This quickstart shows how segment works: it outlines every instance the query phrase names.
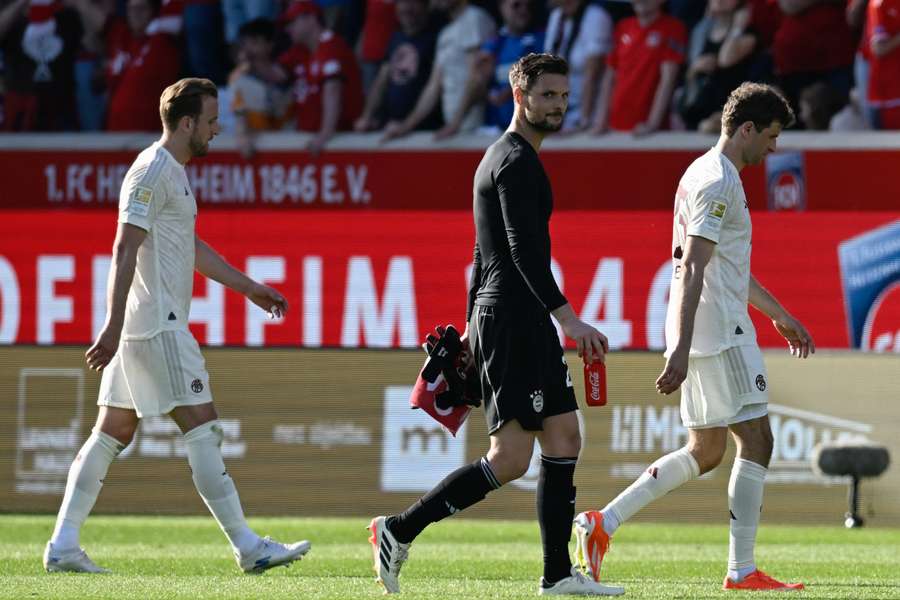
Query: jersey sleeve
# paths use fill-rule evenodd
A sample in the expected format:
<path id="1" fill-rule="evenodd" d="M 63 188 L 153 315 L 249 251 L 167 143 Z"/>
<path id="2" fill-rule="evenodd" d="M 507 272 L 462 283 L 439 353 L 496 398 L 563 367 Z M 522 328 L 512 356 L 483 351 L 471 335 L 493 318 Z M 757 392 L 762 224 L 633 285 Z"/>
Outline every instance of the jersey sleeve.
<path id="1" fill-rule="evenodd" d="M 149 231 L 166 203 L 168 195 L 158 162 L 152 161 L 151 163 L 139 166 L 129 173 L 124 180 L 120 193 L 118 222 L 131 224 Z"/>
<path id="2" fill-rule="evenodd" d="M 466 312 L 466 324 L 470 320 L 473 310 L 476 297 L 481 285 L 482 269 L 482 262 L 480 250 L 476 242 L 473 253 L 473 266 L 469 285 Z"/>
<path id="3" fill-rule="evenodd" d="M 687 43 L 687 34 L 686 29 L 678 20 L 673 19 L 665 37 L 665 42 L 663 62 L 674 62 L 678 64 L 684 63 Z"/>
<path id="4" fill-rule="evenodd" d="M 330 79 L 342 79 L 345 75 L 345 64 L 344 66 L 345 55 L 341 51 L 341 46 L 333 40 L 331 43 L 323 44 L 321 51 L 321 77 L 322 81 L 326 81 Z"/>
<path id="5" fill-rule="evenodd" d="M 872 29 L 873 37 L 892 36 L 900 32 L 900 1 L 894 0 L 885 0 L 874 5 Z"/>
<path id="6" fill-rule="evenodd" d="M 697 193 L 692 195 L 687 199 L 689 206 L 688 220 L 686 232 L 687 236 L 699 236 L 714 242 L 718 243 L 723 223 L 730 208 L 728 200 L 716 186 L 708 186 L 700 189 Z"/>
<path id="7" fill-rule="evenodd" d="M 593 56 L 608 55 L 611 49 L 612 29 L 612 22 L 610 18 L 603 9 L 598 6 L 590 5 L 585 13 L 582 25 L 582 31 L 591 33 L 585 37 L 585 52 L 587 56 Z"/>
<path id="8" fill-rule="evenodd" d="M 606 62 L 608 66 L 614 69 L 618 69 L 618 54 L 620 50 L 619 40 L 621 39 L 622 30 L 626 20 L 624 20 L 615 26 L 612 34 L 611 45 L 611 49 L 607 56 Z"/>
<path id="9" fill-rule="evenodd" d="M 495 179 L 512 260 L 531 291 L 548 311 L 552 311 L 567 303 L 556 282 L 549 266 L 539 254 L 539 241 L 542 235 L 549 235 L 540 229 L 548 227 L 542 220 L 539 212 L 537 190 L 541 189 L 534 172 L 525 160 L 513 160 L 506 163 L 496 174 Z"/>

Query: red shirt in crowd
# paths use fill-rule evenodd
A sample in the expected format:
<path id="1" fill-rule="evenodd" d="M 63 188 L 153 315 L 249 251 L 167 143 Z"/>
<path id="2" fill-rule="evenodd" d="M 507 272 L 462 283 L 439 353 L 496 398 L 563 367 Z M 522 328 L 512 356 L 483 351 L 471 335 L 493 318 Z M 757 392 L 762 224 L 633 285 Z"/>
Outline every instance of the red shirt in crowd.
<path id="1" fill-rule="evenodd" d="M 873 104 L 886 108 L 900 107 L 900 47 L 878 58 L 870 53 L 870 74 L 868 95 Z M 866 30 L 871 32 L 871 37 L 865 40 L 866 46 L 871 42 L 872 37 L 884 36 L 889 38 L 900 34 L 900 0 L 870 0 L 867 10 L 867 21 L 871 26 Z"/>
<path id="2" fill-rule="evenodd" d="M 668 15 L 661 15 L 644 29 L 636 17 L 624 19 L 618 23 L 614 31 L 613 51 L 607 56 L 607 64 L 616 71 L 608 124 L 613 130 L 630 131 L 649 117 L 655 93 L 661 78 L 661 68 L 664 62 L 683 63 L 687 36 L 685 27 L 679 20 Z"/>
<path id="3" fill-rule="evenodd" d="M 366 14 L 365 23 L 362 31 L 361 52 L 362 60 L 370 62 L 381 62 L 385 57 L 390 40 L 397 27 L 395 0 L 366 0 Z"/>
<path id="4" fill-rule="evenodd" d="M 330 31 L 324 31 L 314 53 L 310 53 L 304 46 L 296 45 L 283 54 L 279 59 L 279 63 L 290 73 L 294 81 L 293 85 L 297 123 L 297 128 L 302 131 L 319 131 L 322 120 L 322 92 L 324 84 L 328 79 L 337 78 L 342 81 L 341 104 L 341 112 L 338 124 L 338 130 L 349 130 L 362 111 L 363 99 L 360 70 L 352 51 L 342 38 Z"/>
<path id="5" fill-rule="evenodd" d="M 827 71 L 851 65 L 855 52 L 855 46 L 852 34 L 846 21 L 845 8 L 844 4 L 823 1 L 797 14 L 791 15 L 784 14 L 774 40 L 772 50 L 777 74 L 784 75 L 810 72 L 814 73 Z"/>
<path id="6" fill-rule="evenodd" d="M 165 88 L 179 78 L 181 53 L 175 38 L 163 32 L 147 36 L 134 36 L 123 19 L 114 19 L 109 23 L 106 36 L 108 53 L 107 78 L 110 97 L 107 115 L 107 129 L 111 131 L 158 131 L 161 127 L 159 111 L 159 98 Z"/>

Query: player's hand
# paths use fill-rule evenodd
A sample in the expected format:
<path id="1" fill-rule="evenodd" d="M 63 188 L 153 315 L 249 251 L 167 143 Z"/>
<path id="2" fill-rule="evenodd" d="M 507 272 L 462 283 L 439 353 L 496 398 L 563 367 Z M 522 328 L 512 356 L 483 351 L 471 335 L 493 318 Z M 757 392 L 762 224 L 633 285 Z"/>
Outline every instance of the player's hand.
<path id="1" fill-rule="evenodd" d="M 677 390 L 686 378 L 688 366 L 689 350 L 682 350 L 676 349 L 670 356 L 663 371 L 656 381 L 656 388 L 658 393 L 665 394 L 669 394 Z"/>
<path id="2" fill-rule="evenodd" d="M 643 137 L 655 132 L 658 130 L 658 127 L 652 125 L 645 122 L 636 125 L 632 131 L 633 137 Z"/>
<path id="3" fill-rule="evenodd" d="M 308 142 L 307 147 L 308 152 L 315 158 L 322 154 L 328 141 L 328 137 L 321 134 L 317 134 Z"/>
<path id="4" fill-rule="evenodd" d="M 469 329 L 467 324 L 464 331 L 460 337 L 460 341 L 462 345 L 462 352 L 460 357 L 467 369 L 474 365 L 474 357 L 471 351 L 469 343 Z"/>
<path id="5" fill-rule="evenodd" d="M 456 135 L 459 131 L 460 126 L 454 123 L 451 123 L 446 125 L 434 133 L 434 140 L 439 141 L 447 139 Z"/>
<path id="6" fill-rule="evenodd" d="M 603 135 L 608 134 L 610 130 L 609 126 L 607 122 L 598 122 L 593 125 L 587 132 L 591 135 Z"/>
<path id="7" fill-rule="evenodd" d="M 354 131 L 359 132 L 368 132 L 377 129 L 377 123 L 374 119 L 363 116 L 360 116 L 354 123 Z"/>
<path id="8" fill-rule="evenodd" d="M 870 47 L 871 53 L 875 56 L 880 58 L 890 51 L 890 44 L 891 38 L 887 35 L 881 34 L 883 35 L 875 35 L 871 38 Z"/>
<path id="9" fill-rule="evenodd" d="M 815 354 L 815 345 L 812 337 L 803 325 L 795 318 L 787 314 L 783 316 L 773 319 L 773 324 L 778 332 L 788 341 L 791 355 L 800 358 L 806 358 L 811 354 Z"/>
<path id="10" fill-rule="evenodd" d="M 381 140 L 381 144 L 406 135 L 408 131 L 402 123 L 397 121 L 391 121 L 386 124 Z"/>
<path id="11" fill-rule="evenodd" d="M 608 341 L 606 336 L 590 325 L 576 318 L 560 324 L 565 335 L 576 342 L 578 356 L 582 358 L 586 364 L 591 364 L 595 359 L 605 363 L 605 355 L 608 351 Z"/>
<path id="12" fill-rule="evenodd" d="M 270 319 L 275 319 L 282 318 L 288 310 L 288 303 L 285 297 L 275 289 L 261 284 L 255 283 L 253 287 L 246 297 L 252 302 L 267 312 Z"/>
<path id="13" fill-rule="evenodd" d="M 121 331 L 122 327 L 107 323 L 101 331 L 93 345 L 88 350 L 85 354 L 87 364 L 89 368 L 98 372 L 103 370 L 107 366 L 114 356 L 118 348 L 121 335 Z"/>

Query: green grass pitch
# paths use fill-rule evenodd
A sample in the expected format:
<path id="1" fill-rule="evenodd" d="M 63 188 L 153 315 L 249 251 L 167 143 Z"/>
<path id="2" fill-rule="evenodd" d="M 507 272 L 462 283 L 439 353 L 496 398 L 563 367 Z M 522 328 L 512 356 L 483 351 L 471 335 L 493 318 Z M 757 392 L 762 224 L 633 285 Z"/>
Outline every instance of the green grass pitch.
<path id="1" fill-rule="evenodd" d="M 365 519 L 264 518 L 250 519 L 254 529 L 280 540 L 310 539 L 313 549 L 305 559 L 289 568 L 276 568 L 258 577 L 239 574 L 223 536 L 210 517 L 91 517 L 83 532 L 82 543 L 97 563 L 115 571 L 110 575 L 44 574 L 40 563 L 42 550 L 54 522 L 51 516 L 0 515 L 0 598 L 26 599 L 246 599 L 347 599 L 380 597 L 382 589 L 374 583 Z M 468 598 L 535 598 L 542 565 L 538 526 L 533 522 L 470 520 L 456 518 L 432 526 L 414 543 L 401 577 L 402 599 Z M 900 599 L 900 529 L 846 530 L 837 525 L 829 527 L 762 526 L 757 547 L 759 566 L 779 578 L 804 581 L 809 586 L 797 596 L 803 599 L 821 598 Z M 726 526 L 629 523 L 616 536 L 604 567 L 604 581 L 625 585 L 628 598 L 687 598 L 748 597 L 748 592 L 722 592 L 728 537 Z M 784 595 L 753 593 L 753 598 Z"/>

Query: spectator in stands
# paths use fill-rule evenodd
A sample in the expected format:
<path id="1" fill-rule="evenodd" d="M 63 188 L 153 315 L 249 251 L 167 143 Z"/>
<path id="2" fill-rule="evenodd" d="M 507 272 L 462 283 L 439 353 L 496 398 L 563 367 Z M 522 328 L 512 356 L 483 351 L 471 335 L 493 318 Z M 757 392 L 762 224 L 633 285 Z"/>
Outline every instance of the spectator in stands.
<path id="1" fill-rule="evenodd" d="M 229 86 L 231 101 L 231 109 L 235 116 L 237 146 L 243 157 L 250 159 L 255 153 L 254 139 L 256 132 L 279 129 L 285 124 L 290 96 L 278 85 L 283 79 L 283 73 L 273 59 L 275 28 L 273 22 L 263 17 L 244 23 L 239 32 L 239 46 L 237 64 L 229 76 Z"/>
<path id="2" fill-rule="evenodd" d="M 864 113 L 864 109 L 860 99 L 863 94 L 859 93 L 859 88 L 854 87 L 849 94 L 849 102 L 843 109 L 833 116 L 829 125 L 829 130 L 833 132 L 847 132 L 871 130 L 872 124 Z"/>
<path id="3" fill-rule="evenodd" d="M 498 35 L 484 44 L 478 53 L 467 81 L 465 96 L 449 122 L 435 134 L 435 139 L 445 139 L 458 133 L 462 127 L 465 116 L 474 105 L 485 102 L 486 112 L 484 125 L 498 131 L 504 131 L 511 122 L 514 110 L 514 102 L 508 76 L 509 70 L 514 63 L 527 54 L 542 52 L 544 45 L 544 32 L 531 30 L 532 15 L 529 0 L 501 0 L 500 8 L 504 24 Z"/>
<path id="4" fill-rule="evenodd" d="M 854 38 L 859 40 L 853 64 L 853 73 L 854 87 L 857 91 L 855 100 L 851 99 L 851 102 L 858 106 L 863 116 L 869 124 L 869 129 L 874 123 L 872 109 L 868 105 L 868 96 L 869 66 L 871 58 L 869 41 L 871 37 L 871 24 L 867 16 L 867 8 L 870 0 L 848 0 L 846 11 L 846 17 L 848 25 Z M 858 93 L 862 89 L 862 94 Z"/>
<path id="5" fill-rule="evenodd" d="M 77 128 L 77 115 L 75 97 L 74 65 L 80 45 L 83 31 L 79 13 L 54 0 L 14 0 L 0 10 L 0 47 L 4 62 L 3 80 L 6 92 L 4 110 L 4 131 L 48 131 L 73 130 Z"/>
<path id="6" fill-rule="evenodd" d="M 240 28 L 246 23 L 260 19 L 274 20 L 278 13 L 278 7 L 280 3 L 278 0 L 222 0 L 222 8 L 224 20 L 224 30 L 225 40 L 229 45 L 239 43 Z"/>
<path id="7" fill-rule="evenodd" d="M 428 0 L 396 0 L 396 10 L 399 29 L 392 37 L 388 46 L 387 59 L 381 66 L 368 94 L 362 115 L 355 123 L 354 130 L 362 132 L 380 129 L 385 123 L 402 121 L 411 113 L 429 78 L 434 58 L 437 31 L 429 25 Z M 418 129 L 436 129 L 440 123 L 440 111 L 436 106 L 432 113 L 418 124 Z"/>
<path id="8" fill-rule="evenodd" d="M 721 111 L 731 91 L 748 79 L 757 43 L 757 38 L 751 24 L 751 14 L 749 5 L 741 0 L 709 0 L 707 17 L 700 21 L 692 33 L 689 52 L 690 60 L 683 89 L 678 102 L 679 113 L 688 129 L 696 129 L 708 133 L 719 133 Z"/>
<path id="9" fill-rule="evenodd" d="M 107 57 L 107 82 L 110 100 L 106 123 L 109 131 L 157 131 L 160 127 L 158 99 L 164 89 L 179 77 L 181 52 L 175 35 L 180 25 L 177 15 L 162 15 L 160 0 L 128 0 L 125 20 L 114 16 L 110 18 L 106 26 Z"/>
<path id="10" fill-rule="evenodd" d="M 630 131 L 637 135 L 645 135 L 668 126 L 669 108 L 674 88 L 684 56 L 687 35 L 684 26 L 676 19 L 661 12 L 663 0 L 633 0 L 635 17 L 619 21 L 614 32 L 613 49 L 607 60 L 608 66 L 603 78 L 597 112 L 591 131 L 595 134 L 603 134 L 610 130 Z"/>
<path id="11" fill-rule="evenodd" d="M 398 18 L 395 0 L 365 0 L 366 9 L 365 20 L 360 39 L 358 52 L 363 79 L 363 87 L 367 94 L 387 55 L 392 37 L 398 28 Z"/>
<path id="12" fill-rule="evenodd" d="M 114 8 L 114 0 L 68 0 L 69 5 L 78 11 L 83 27 L 83 33 L 80 50 L 74 66 L 75 91 L 78 113 L 79 129 L 83 131 L 98 131 L 104 129 L 107 103 L 104 81 L 104 56 L 105 44 L 103 28 Z"/>
<path id="13" fill-rule="evenodd" d="M 823 82 L 818 82 L 802 90 L 799 101 L 800 115 L 806 129 L 814 131 L 825 131 L 829 130 L 832 119 L 847 103 L 847 97 L 838 90 L 832 88 Z"/>
<path id="14" fill-rule="evenodd" d="M 285 71 L 283 76 L 291 81 L 293 85 L 297 128 L 302 131 L 316 132 L 306 148 L 317 157 L 338 130 L 350 130 L 361 112 L 363 102 L 360 70 L 353 52 L 340 36 L 325 28 L 322 21 L 322 13 L 317 4 L 311 0 L 295 0 L 286 10 L 282 18 L 287 25 L 287 31 L 294 45 L 280 57 L 278 62 Z"/>
<path id="15" fill-rule="evenodd" d="M 563 130 L 573 132 L 586 129 L 591 122 L 597 98 L 598 88 L 604 72 L 604 64 L 612 45 L 612 20 L 603 9 L 585 0 L 559 0 L 558 6 L 550 13 L 544 48 L 546 52 L 561 56 L 569 62 L 569 103 Z"/>
<path id="16" fill-rule="evenodd" d="M 868 41 L 870 49 L 870 75 L 868 91 L 868 100 L 875 112 L 875 121 L 878 129 L 900 130 L 900 0 L 873 0 L 869 3 L 867 18 L 871 23 L 871 36 Z"/>
<path id="17" fill-rule="evenodd" d="M 185 61 L 186 72 L 193 77 L 207 78 L 218 84 L 224 83 L 226 74 L 225 27 L 220 0 L 175 0 L 183 3 L 183 18 Z"/>
<path id="18" fill-rule="evenodd" d="M 385 128 L 383 140 L 388 140 L 403 136 L 417 128 L 431 113 L 440 101 L 443 120 L 449 123 L 455 116 L 466 95 L 468 77 L 477 59 L 480 47 L 496 33 L 494 21 L 483 9 L 469 4 L 467 0 L 435 0 L 436 6 L 447 14 L 451 21 L 439 32 L 436 55 L 428 82 L 411 114 L 401 121 L 390 121 Z M 472 132 L 484 123 L 484 103 L 475 103 L 462 120 L 460 131 Z"/>
<path id="19" fill-rule="evenodd" d="M 845 17 L 845 3 L 832 0 L 777 0 L 783 14 L 774 41 L 772 49 L 776 73 L 780 86 L 796 111 L 800 92 L 814 83 L 821 81 L 838 90 L 846 97 L 852 84 L 852 66 L 854 54 L 854 43 Z"/>

